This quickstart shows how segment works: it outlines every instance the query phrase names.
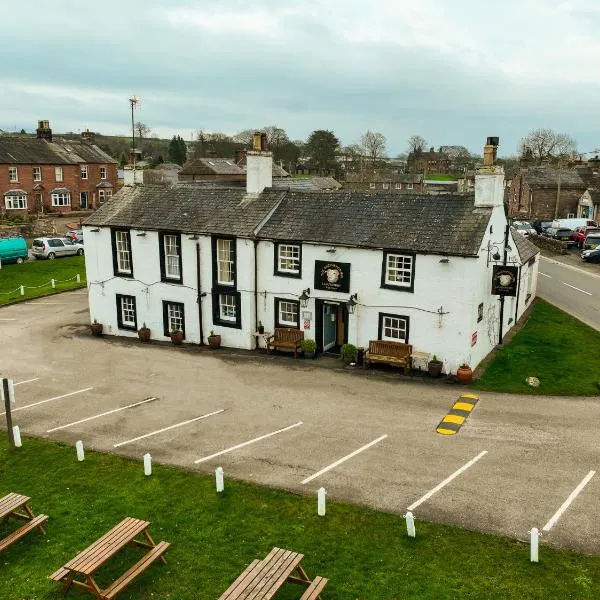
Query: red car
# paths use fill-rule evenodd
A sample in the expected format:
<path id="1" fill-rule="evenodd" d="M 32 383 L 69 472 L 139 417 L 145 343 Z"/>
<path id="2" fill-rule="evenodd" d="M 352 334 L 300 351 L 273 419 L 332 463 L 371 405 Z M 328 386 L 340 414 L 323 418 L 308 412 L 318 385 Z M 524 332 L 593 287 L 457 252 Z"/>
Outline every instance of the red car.
<path id="1" fill-rule="evenodd" d="M 578 248 L 583 249 L 585 239 L 589 233 L 594 232 L 600 232 L 600 228 L 589 226 L 582 226 L 578 227 L 573 231 L 572 238 Z"/>

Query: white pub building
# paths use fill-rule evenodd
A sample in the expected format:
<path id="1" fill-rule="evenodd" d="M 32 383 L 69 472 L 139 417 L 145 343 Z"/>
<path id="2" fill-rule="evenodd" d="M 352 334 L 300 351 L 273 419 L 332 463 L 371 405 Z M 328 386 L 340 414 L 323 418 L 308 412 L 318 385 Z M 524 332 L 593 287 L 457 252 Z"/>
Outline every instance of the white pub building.
<path id="1" fill-rule="evenodd" d="M 508 229 L 503 205 L 504 172 L 494 163 L 498 139 L 489 137 L 483 167 L 477 172 L 474 195 L 399 195 L 351 191 L 309 192 L 272 188 L 272 155 L 264 149 L 264 138 L 256 134 L 253 149 L 247 153 L 247 189 L 207 188 L 190 182 L 171 185 L 127 185 L 87 220 L 84 227 L 90 318 L 103 324 L 105 335 L 136 336 L 143 324 L 150 328 L 152 339 L 168 341 L 171 330 L 181 329 L 186 343 L 203 344 L 211 331 L 221 335 L 223 346 L 252 349 L 265 342 L 256 332 L 260 322 L 268 333 L 280 326 L 303 329 L 305 338 L 314 339 L 320 351 L 335 351 L 344 342 L 367 348 L 370 340 L 386 339 L 413 344 L 413 351 L 437 355 L 450 373 L 465 361 L 474 369 L 522 315 L 536 294 L 538 251 L 528 240 Z"/>

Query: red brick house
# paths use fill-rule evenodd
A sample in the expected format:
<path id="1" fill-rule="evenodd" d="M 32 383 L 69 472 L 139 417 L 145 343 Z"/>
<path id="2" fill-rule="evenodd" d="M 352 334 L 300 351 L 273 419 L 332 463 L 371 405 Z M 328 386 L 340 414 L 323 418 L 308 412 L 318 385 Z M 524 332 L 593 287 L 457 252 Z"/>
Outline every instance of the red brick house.
<path id="1" fill-rule="evenodd" d="M 452 161 L 448 155 L 441 151 L 437 152 L 432 146 L 429 151 L 417 151 L 410 152 L 407 158 L 407 171 L 414 173 L 447 173 L 451 171 Z"/>
<path id="2" fill-rule="evenodd" d="M 13 214 L 58 212 L 66 213 L 83 209 L 95 209 L 111 196 L 117 185 L 117 162 L 97 146 L 86 140 L 84 135 L 81 140 L 54 140 L 47 120 L 41 120 L 39 124 L 36 137 L 13 135 L 0 136 L 0 214 L 6 213 Z"/>

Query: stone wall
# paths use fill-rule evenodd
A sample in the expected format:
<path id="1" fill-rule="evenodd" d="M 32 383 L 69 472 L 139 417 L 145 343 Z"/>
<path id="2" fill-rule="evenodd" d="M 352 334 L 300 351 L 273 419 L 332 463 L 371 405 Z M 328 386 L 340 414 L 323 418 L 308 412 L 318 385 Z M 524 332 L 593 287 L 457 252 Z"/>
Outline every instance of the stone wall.
<path id="1" fill-rule="evenodd" d="M 527 238 L 535 245 L 541 249 L 550 251 L 557 254 L 567 254 L 567 247 L 566 243 L 550 238 L 544 236 L 536 235 L 531 235 Z"/>

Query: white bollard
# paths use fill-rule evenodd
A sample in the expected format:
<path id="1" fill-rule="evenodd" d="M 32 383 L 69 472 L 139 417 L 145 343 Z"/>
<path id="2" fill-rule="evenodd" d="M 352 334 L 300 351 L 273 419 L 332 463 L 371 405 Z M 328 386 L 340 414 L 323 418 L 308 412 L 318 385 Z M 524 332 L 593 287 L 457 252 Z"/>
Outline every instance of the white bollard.
<path id="1" fill-rule="evenodd" d="M 81 281 L 80 274 L 77 274 L 76 279 L 77 283 L 80 283 Z"/>
<path id="2" fill-rule="evenodd" d="M 531 529 L 530 536 L 530 561 L 535 563 L 539 562 L 539 534 L 538 529 L 534 527 Z"/>
<path id="3" fill-rule="evenodd" d="M 415 527 L 414 516 L 412 512 L 408 511 L 405 516 L 407 532 L 408 536 L 414 538 L 416 537 L 416 532 Z"/>
<path id="4" fill-rule="evenodd" d="M 318 491 L 318 515 L 321 516 L 325 516 L 326 512 L 326 492 L 325 488 L 321 487 Z"/>
<path id="5" fill-rule="evenodd" d="M 76 442 L 77 459 L 81 462 L 82 460 L 83 462 L 85 457 L 84 452 L 83 442 L 80 440 Z"/>
<path id="6" fill-rule="evenodd" d="M 22 296 L 26 293 L 24 291 L 24 287 L 22 284 L 20 287 L 20 293 Z"/>
<path id="7" fill-rule="evenodd" d="M 54 288 L 56 287 L 55 283 L 55 279 L 51 279 L 51 287 Z"/>
<path id="8" fill-rule="evenodd" d="M 144 474 L 149 477 L 152 473 L 152 458 L 150 454 L 146 453 L 143 458 L 144 460 Z"/>
<path id="9" fill-rule="evenodd" d="M 19 426 L 14 426 L 13 429 L 13 434 L 15 445 L 18 448 L 22 446 L 22 441 L 21 439 Z"/>
<path id="10" fill-rule="evenodd" d="M 222 467 L 218 467 L 215 472 L 216 478 L 216 489 L 217 493 L 222 493 L 224 490 L 224 472 Z"/>

